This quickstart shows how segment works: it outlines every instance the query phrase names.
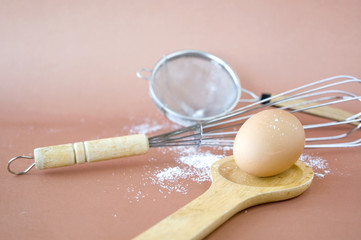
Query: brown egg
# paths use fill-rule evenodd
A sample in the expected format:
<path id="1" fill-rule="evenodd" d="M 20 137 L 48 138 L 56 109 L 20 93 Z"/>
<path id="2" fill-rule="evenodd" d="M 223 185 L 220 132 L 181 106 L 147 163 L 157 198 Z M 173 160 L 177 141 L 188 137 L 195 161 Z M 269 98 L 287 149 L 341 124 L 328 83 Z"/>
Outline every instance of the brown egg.
<path id="1" fill-rule="evenodd" d="M 262 111 L 256 114 L 247 120 L 240 129 L 237 134 L 234 143 L 233 152 L 235 160 L 240 169 L 254 176 L 261 177 L 273 176 L 286 170 L 292 166 L 299 158 L 304 149 L 305 139 L 305 133 L 302 125 L 298 119 L 291 113 L 281 110 L 274 109 Z"/>

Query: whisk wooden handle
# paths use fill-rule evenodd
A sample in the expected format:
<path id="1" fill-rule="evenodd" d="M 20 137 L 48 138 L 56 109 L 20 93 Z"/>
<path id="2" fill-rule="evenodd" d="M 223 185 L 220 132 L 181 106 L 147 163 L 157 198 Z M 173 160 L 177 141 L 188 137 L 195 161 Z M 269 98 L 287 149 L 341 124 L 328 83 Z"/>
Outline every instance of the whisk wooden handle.
<path id="1" fill-rule="evenodd" d="M 35 165 L 37 169 L 45 169 L 66 166 L 88 162 L 98 161 L 130 156 L 143 154 L 147 152 L 149 148 L 148 138 L 143 134 L 136 135 L 133 135 L 118 137 L 95 140 L 75 143 L 44 147 L 38 148 L 34 150 Z"/>
<path id="2" fill-rule="evenodd" d="M 343 121 L 348 118 L 354 115 L 354 114 L 336 107 L 326 106 L 316 108 L 312 108 L 304 110 L 302 111 L 309 114 L 328 119 L 338 121 Z M 291 100 L 284 102 L 280 102 L 276 103 L 278 100 L 282 100 L 288 96 L 281 96 L 283 97 L 278 97 L 271 100 L 277 107 L 284 107 L 292 105 L 295 105 L 289 108 L 291 109 L 295 109 L 295 110 L 309 107 L 317 105 L 319 105 L 320 104 L 316 102 L 304 104 L 301 104 L 307 102 L 306 100 L 302 99 L 297 99 Z M 360 122 L 353 122 L 349 124 L 356 125 L 356 127 L 359 123 Z"/>

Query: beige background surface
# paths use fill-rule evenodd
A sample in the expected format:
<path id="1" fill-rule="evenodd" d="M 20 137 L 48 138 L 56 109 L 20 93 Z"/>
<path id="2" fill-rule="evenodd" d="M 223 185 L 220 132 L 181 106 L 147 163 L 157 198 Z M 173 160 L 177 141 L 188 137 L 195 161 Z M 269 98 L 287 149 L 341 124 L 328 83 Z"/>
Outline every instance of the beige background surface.
<path id="1" fill-rule="evenodd" d="M 152 149 L 147 155 L 93 164 L 46 171 L 34 170 L 26 176 L 13 176 L 7 172 L 6 165 L 9 158 L 22 154 L 31 154 L 36 147 L 128 134 L 132 127 L 152 120 L 166 125 L 170 122 L 155 108 L 149 97 L 147 81 L 136 78 L 135 73 L 139 67 L 152 67 L 164 54 L 183 49 L 195 49 L 212 53 L 228 62 L 237 73 L 243 86 L 255 92 L 278 92 L 340 73 L 361 77 L 361 1 L 275 1 L 38 1 L 10 1 L 0 0 L 0 202 L 0 234 L 2 239 L 128 239 L 135 236 L 198 196 L 209 187 L 210 182 L 196 183 L 188 179 L 188 194 L 174 192 L 166 195 L 160 193 L 158 185 L 149 184 L 142 188 L 143 199 L 135 202 L 135 194 L 128 190 L 130 186 L 142 186 L 143 176 L 146 172 L 145 165 L 152 169 L 177 165 L 172 154 L 163 154 L 160 150 Z M 210 235 L 208 239 L 356 239 L 361 235 L 360 148 L 355 149 L 307 150 L 307 154 L 313 154 L 327 160 L 331 173 L 323 178 L 316 178 L 310 189 L 301 196 L 290 201 L 257 206 L 235 216 Z M 25 167 L 26 163 L 19 163 L 18 167 Z"/>

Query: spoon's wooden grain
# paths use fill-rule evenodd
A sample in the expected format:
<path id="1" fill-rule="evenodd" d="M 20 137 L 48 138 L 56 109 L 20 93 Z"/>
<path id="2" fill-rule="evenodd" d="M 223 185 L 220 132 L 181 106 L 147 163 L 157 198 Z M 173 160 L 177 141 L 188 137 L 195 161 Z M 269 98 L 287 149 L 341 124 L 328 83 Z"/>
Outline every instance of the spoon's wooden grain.
<path id="1" fill-rule="evenodd" d="M 244 209 L 259 204 L 289 199 L 297 196 L 303 193 L 311 184 L 313 177 L 313 172 L 311 168 L 301 161 L 297 161 L 290 169 L 278 175 L 272 177 L 262 178 L 255 177 L 243 172 L 239 169 L 234 161 L 233 157 L 227 157 L 213 164 L 211 171 L 213 183 L 209 189 L 202 195 L 135 238 L 136 239 L 202 239 L 235 214 Z"/>

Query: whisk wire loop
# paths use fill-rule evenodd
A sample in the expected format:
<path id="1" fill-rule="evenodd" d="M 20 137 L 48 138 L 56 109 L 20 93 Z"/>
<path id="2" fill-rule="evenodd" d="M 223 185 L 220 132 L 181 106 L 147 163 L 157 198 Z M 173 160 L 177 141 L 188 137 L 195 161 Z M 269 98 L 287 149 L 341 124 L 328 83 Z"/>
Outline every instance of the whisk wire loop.
<path id="1" fill-rule="evenodd" d="M 314 82 L 265 98 L 232 111 L 219 117 L 209 120 L 178 130 L 156 136 L 150 138 L 150 146 L 184 146 L 185 144 L 199 146 L 232 146 L 233 142 L 238 130 L 246 120 L 259 111 L 271 107 L 277 107 L 292 113 L 303 112 L 330 119 L 335 121 L 330 122 L 304 125 L 305 130 L 343 125 L 353 125 L 353 128 L 345 133 L 334 136 L 330 136 L 307 138 L 305 148 L 348 147 L 360 146 L 361 139 L 351 141 L 335 143 L 328 143 L 328 141 L 343 139 L 358 131 L 361 127 L 361 112 L 354 114 L 345 111 L 331 106 L 351 102 L 361 102 L 361 96 L 342 89 L 332 89 L 335 87 L 345 86 L 346 84 L 361 83 L 361 80 L 351 76 L 342 75 L 328 78 Z M 316 142 L 323 141 L 323 143 L 308 144 L 310 142 Z"/>

